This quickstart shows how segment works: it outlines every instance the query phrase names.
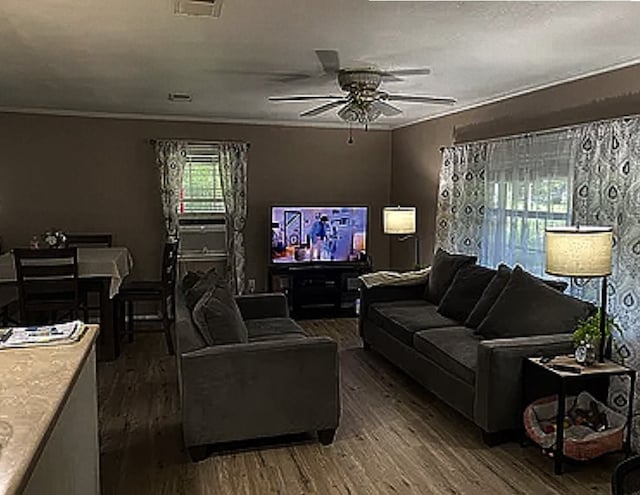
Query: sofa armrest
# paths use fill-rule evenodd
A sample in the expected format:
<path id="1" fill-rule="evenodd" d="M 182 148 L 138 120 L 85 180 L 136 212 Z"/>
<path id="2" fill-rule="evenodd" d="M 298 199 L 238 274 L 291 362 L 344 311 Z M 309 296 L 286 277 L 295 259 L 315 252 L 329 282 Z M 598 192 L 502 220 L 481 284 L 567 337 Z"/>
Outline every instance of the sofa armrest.
<path id="1" fill-rule="evenodd" d="M 287 301 L 285 294 L 281 293 L 268 293 L 266 294 L 253 294 L 237 296 L 235 298 L 241 313 L 243 319 L 271 318 L 280 317 L 289 317 L 289 313 Z"/>
<path id="2" fill-rule="evenodd" d="M 522 427 L 521 413 L 522 399 L 522 368 L 523 358 L 539 356 L 553 356 L 573 352 L 572 334 L 555 334 L 537 336 L 487 340 L 479 343 L 475 386 L 474 409 L 474 420 L 484 431 L 490 433 Z"/>
<path id="3" fill-rule="evenodd" d="M 214 346 L 181 355 L 181 399 L 185 441 L 188 446 L 337 428 L 340 411 L 338 354 L 336 342 L 326 336 L 301 339 Z"/>

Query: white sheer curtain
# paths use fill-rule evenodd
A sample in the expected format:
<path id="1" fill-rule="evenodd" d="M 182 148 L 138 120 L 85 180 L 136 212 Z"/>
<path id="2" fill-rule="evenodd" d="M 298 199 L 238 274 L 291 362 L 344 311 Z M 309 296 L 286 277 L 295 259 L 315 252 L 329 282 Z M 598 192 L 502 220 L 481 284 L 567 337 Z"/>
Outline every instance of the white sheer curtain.
<path id="1" fill-rule="evenodd" d="M 572 155 L 573 131 L 567 130 L 540 134 L 517 136 L 490 142 L 485 168 L 485 211 L 483 220 L 480 262 L 485 265 L 494 267 L 503 262 L 510 266 L 519 264 L 534 274 L 543 275 L 545 262 L 544 240 L 546 227 L 567 225 L 571 224 L 572 214 L 571 202 L 573 177 Z"/>

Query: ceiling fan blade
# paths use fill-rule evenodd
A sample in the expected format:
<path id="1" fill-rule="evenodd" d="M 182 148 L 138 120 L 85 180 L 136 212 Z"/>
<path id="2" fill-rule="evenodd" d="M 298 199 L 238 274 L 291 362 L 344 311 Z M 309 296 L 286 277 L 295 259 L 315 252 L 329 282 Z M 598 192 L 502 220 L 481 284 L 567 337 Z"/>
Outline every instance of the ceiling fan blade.
<path id="1" fill-rule="evenodd" d="M 416 75 L 427 75 L 431 73 L 431 70 L 428 68 L 411 68 L 407 69 L 402 69 L 386 71 L 383 71 L 382 74 L 383 77 L 388 76 L 394 76 L 398 77 Z"/>
<path id="2" fill-rule="evenodd" d="M 381 112 L 381 114 L 387 117 L 391 117 L 399 115 L 403 113 L 402 110 L 384 101 L 379 100 L 372 102 L 372 106 Z"/>
<path id="3" fill-rule="evenodd" d="M 315 50 L 316 55 L 318 58 L 323 68 L 324 72 L 329 74 L 333 74 L 337 73 L 340 69 L 340 64 L 339 55 L 337 51 L 333 50 Z"/>
<path id="4" fill-rule="evenodd" d="M 348 101 L 343 99 L 343 100 L 336 101 L 330 102 L 315 108 L 311 109 L 300 114 L 301 117 L 311 117 L 319 115 L 325 112 L 329 111 L 342 105 Z"/>
<path id="5" fill-rule="evenodd" d="M 268 97 L 269 101 L 278 102 L 291 102 L 302 101 L 325 100 L 343 100 L 345 96 L 331 95 L 288 95 L 286 96 L 274 96 Z"/>
<path id="6" fill-rule="evenodd" d="M 458 101 L 454 98 L 446 97 L 440 97 L 417 95 L 389 94 L 384 100 L 391 101 L 397 101 L 417 103 L 440 104 L 451 105 L 456 103 Z"/>

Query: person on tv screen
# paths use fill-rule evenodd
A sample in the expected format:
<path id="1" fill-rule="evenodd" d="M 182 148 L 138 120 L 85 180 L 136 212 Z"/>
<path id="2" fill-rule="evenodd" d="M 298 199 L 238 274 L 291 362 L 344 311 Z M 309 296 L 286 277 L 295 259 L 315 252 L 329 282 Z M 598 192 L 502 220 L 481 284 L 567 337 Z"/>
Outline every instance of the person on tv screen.
<path id="1" fill-rule="evenodd" d="M 327 216 L 323 214 L 318 217 L 311 227 L 309 234 L 313 248 L 312 253 L 312 259 L 320 259 L 324 243 L 327 238 L 327 232 L 329 228 L 328 224 L 329 220 Z"/>

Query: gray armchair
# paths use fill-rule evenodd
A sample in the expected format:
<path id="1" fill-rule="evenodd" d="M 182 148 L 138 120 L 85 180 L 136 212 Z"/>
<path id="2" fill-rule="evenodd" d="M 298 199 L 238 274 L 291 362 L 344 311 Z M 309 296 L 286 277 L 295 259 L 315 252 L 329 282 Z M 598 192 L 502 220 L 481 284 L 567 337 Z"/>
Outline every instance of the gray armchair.
<path id="1" fill-rule="evenodd" d="M 204 445 L 305 432 L 317 432 L 320 441 L 325 445 L 332 442 L 340 417 L 339 372 L 337 344 L 329 337 L 309 337 L 289 316 L 285 296 L 278 294 L 240 296 L 235 299 L 247 329 L 248 341 L 234 344 L 205 345 L 178 288 L 177 300 L 176 333 L 181 409 L 184 440 L 193 458 L 197 459 L 205 454 Z"/>

